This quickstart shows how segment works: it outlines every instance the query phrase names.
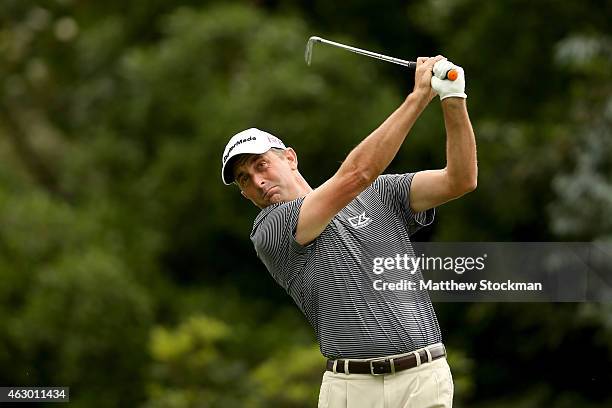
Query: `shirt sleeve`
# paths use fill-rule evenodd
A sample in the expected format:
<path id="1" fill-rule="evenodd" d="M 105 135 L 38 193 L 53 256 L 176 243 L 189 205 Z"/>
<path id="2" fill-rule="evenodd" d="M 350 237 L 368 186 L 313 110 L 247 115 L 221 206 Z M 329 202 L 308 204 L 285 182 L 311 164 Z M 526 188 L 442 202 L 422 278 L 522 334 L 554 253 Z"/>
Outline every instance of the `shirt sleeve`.
<path id="1" fill-rule="evenodd" d="M 431 224 L 435 217 L 435 207 L 422 212 L 414 212 L 410 206 L 410 187 L 415 173 L 407 173 L 405 174 L 396 174 L 382 175 L 377 178 L 371 186 L 379 192 L 382 202 L 386 205 L 401 218 L 408 231 L 409 237 L 423 227 Z"/>
<path id="2" fill-rule="evenodd" d="M 309 256 L 313 243 L 303 246 L 296 241 L 294 236 L 303 199 L 303 197 L 295 200 L 277 205 L 270 209 L 264 209 L 261 216 L 257 218 L 250 238 L 253 243 L 258 256 L 262 261 L 276 282 L 288 292 L 292 284 L 302 270 Z"/>

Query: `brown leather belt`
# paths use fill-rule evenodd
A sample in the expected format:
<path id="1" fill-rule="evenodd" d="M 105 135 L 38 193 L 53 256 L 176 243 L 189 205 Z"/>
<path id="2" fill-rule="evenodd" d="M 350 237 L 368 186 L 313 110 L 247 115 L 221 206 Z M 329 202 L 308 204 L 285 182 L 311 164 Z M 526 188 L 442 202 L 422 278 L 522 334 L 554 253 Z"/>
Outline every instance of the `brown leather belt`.
<path id="1" fill-rule="evenodd" d="M 430 362 L 439 358 L 446 356 L 446 351 L 444 345 L 440 344 L 434 346 L 430 346 L 405 356 L 394 358 L 385 357 L 363 361 L 347 360 L 327 360 L 326 371 L 334 371 L 334 362 L 336 362 L 335 373 L 354 374 L 365 374 L 380 375 L 392 373 L 412 368 L 424 363 Z M 431 356 L 431 360 L 428 356 L 426 349 L 428 349 Z M 420 358 L 419 362 L 416 356 L 417 352 Z"/>

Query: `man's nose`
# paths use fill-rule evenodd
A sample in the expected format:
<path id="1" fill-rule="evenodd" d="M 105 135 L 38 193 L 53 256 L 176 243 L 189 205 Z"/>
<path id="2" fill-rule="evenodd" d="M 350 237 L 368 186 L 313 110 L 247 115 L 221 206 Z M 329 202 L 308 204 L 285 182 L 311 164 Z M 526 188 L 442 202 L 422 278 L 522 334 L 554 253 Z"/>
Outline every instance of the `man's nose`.
<path id="1" fill-rule="evenodd" d="M 265 184 L 265 178 L 258 174 L 254 174 L 256 175 L 253 175 L 253 181 L 256 186 L 261 187 Z"/>

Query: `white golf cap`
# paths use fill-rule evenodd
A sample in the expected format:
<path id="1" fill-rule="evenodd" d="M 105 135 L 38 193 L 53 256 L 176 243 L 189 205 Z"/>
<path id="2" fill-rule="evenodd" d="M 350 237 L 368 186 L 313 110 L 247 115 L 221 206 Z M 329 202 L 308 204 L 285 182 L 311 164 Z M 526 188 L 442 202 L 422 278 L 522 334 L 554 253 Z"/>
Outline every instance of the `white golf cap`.
<path id="1" fill-rule="evenodd" d="M 222 180 L 227 185 L 231 184 L 234 180 L 232 165 L 234 159 L 241 154 L 262 154 L 273 148 L 286 149 L 286 147 L 280 139 L 269 133 L 255 128 L 250 128 L 234 135 L 227 144 L 224 151 L 222 159 Z"/>

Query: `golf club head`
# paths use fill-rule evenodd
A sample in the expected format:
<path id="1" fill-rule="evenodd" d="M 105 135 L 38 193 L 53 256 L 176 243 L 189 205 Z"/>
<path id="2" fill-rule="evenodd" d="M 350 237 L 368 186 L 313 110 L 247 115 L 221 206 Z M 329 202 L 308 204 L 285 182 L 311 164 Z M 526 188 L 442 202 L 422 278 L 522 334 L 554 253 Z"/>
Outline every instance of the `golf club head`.
<path id="1" fill-rule="evenodd" d="M 322 38 L 315 36 L 311 36 L 308 40 L 306 47 L 305 54 L 305 59 L 306 62 L 310 67 L 312 56 L 313 47 L 315 42 L 320 42 Z"/>

